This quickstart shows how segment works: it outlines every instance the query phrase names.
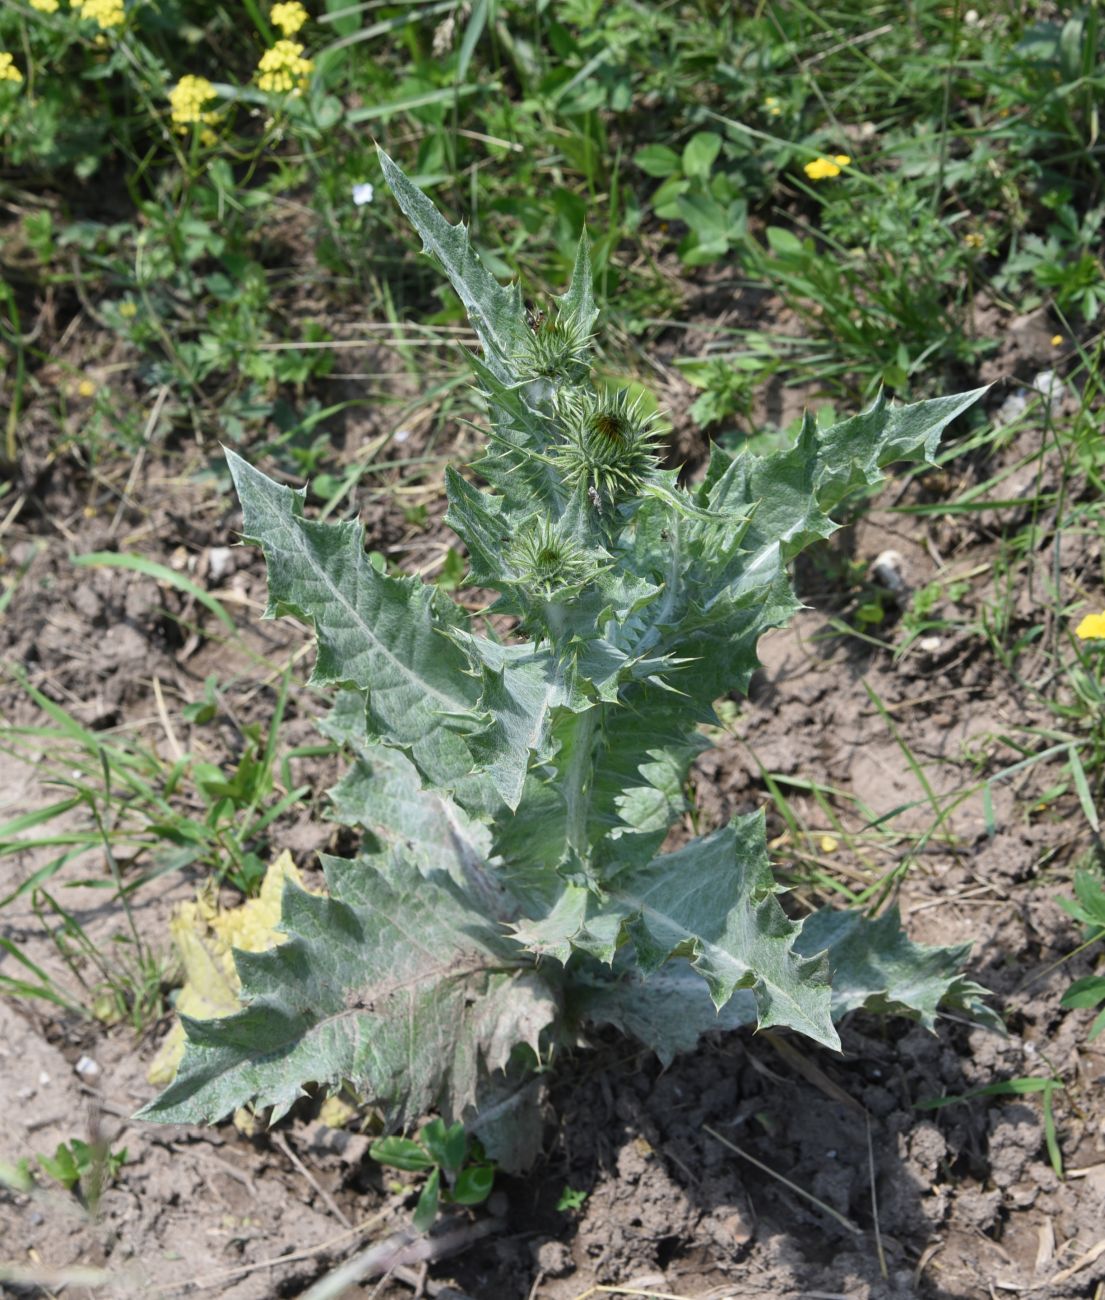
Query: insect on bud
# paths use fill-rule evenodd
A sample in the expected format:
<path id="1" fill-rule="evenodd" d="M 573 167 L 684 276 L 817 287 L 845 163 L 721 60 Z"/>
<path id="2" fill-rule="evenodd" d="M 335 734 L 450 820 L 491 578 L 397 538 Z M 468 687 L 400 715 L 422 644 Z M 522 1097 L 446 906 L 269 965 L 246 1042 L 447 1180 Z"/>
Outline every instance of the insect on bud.
<path id="1" fill-rule="evenodd" d="M 577 383 L 585 379 L 590 369 L 589 356 L 592 336 L 568 316 L 561 313 L 551 316 L 539 311 L 527 313 L 529 333 L 522 348 L 514 359 L 520 373 L 524 378 Z"/>

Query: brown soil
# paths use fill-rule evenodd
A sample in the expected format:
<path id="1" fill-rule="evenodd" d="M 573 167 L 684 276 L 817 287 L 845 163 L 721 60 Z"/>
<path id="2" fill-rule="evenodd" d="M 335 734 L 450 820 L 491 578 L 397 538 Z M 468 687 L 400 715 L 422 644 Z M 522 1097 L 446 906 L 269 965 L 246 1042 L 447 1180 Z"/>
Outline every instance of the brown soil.
<path id="1" fill-rule="evenodd" d="M 1059 766 L 1030 765 L 981 794 L 980 781 L 1019 759 L 1014 744 L 1051 720 L 1032 689 L 1033 664 L 1007 672 L 972 626 L 995 591 L 992 569 L 1009 517 L 894 514 L 899 505 L 944 499 L 1001 468 L 968 461 L 941 475 L 891 482 L 871 511 L 803 565 L 799 583 L 810 609 L 791 629 L 765 639 L 754 690 L 694 769 L 695 831 L 766 804 L 779 863 L 800 908 L 864 888 L 907 864 L 893 893 L 914 940 L 973 944 L 969 971 L 992 990 L 1009 1036 L 946 1020 L 934 1036 L 907 1022 L 854 1017 L 844 1026 L 841 1056 L 780 1035 L 719 1037 L 666 1070 L 624 1038 L 602 1036 L 558 1065 L 543 1158 L 527 1178 L 501 1178 L 490 1205 L 442 1223 L 431 1240 L 465 1248 L 422 1269 L 415 1251 L 391 1281 L 351 1283 L 347 1296 L 467 1296 L 476 1300 L 575 1300 L 598 1284 L 681 1297 L 906 1297 L 972 1300 L 1012 1293 L 1097 1298 L 1105 1281 L 1105 1059 L 1086 1037 L 1088 1015 L 1059 1007 L 1069 980 L 1092 971 L 1093 951 L 1057 965 L 1079 942 L 1056 898 L 1069 894 L 1070 865 L 1089 847 L 1073 796 L 1042 797 L 1061 780 Z M 368 1158 L 366 1137 L 325 1129 L 307 1109 L 268 1133 L 147 1127 L 128 1118 L 153 1091 L 144 1078 L 168 1019 L 142 1034 L 69 1015 L 44 1002 L 0 1001 L 0 1101 L 6 1113 L 0 1160 L 33 1159 L 71 1137 L 102 1138 L 128 1158 L 95 1213 L 43 1179 L 31 1195 L 0 1191 L 3 1256 L 28 1272 L 11 1294 L 54 1294 L 77 1264 L 109 1274 L 98 1295 L 289 1297 L 408 1222 L 410 1195 Z M 1 628 L 6 662 L 25 667 L 32 685 L 94 731 L 140 739 L 168 761 L 184 750 L 229 764 L 248 721 L 266 719 L 283 666 L 291 662 L 294 681 L 282 745 L 309 743 L 322 701 L 307 689 L 306 634 L 289 623 L 257 623 L 265 592 L 259 555 L 231 547 L 240 518 L 223 482 L 197 476 L 183 452 L 150 452 L 129 482 L 130 464 L 88 469 L 36 449 L 32 420 L 22 508 L 9 518 L 3 543 L 14 592 Z M 951 626 L 901 657 L 838 630 L 864 596 L 854 576 L 892 547 L 908 588 L 961 576 L 966 593 L 939 609 Z M 371 544 L 419 570 L 443 556 L 439 498 L 408 471 L 390 471 L 357 491 Z M 58 759 L 12 729 L 43 722 L 23 686 L 9 679 L 0 690 L 12 751 L 4 758 L 4 818 L 57 800 Z M 92 849 L 71 860 L 49 885 L 103 952 L 124 932 L 102 852 Z M 333 760 L 297 759 L 293 780 L 311 785 L 315 799 L 270 827 L 264 851 L 290 846 L 302 866 L 337 839 L 322 813 Z M 118 568 L 75 569 L 69 555 L 107 549 L 141 552 L 216 594 L 243 629 L 233 638 L 186 592 Z M 1040 1096 L 982 1098 L 932 1111 L 916 1102 L 1049 1071 L 1062 1080 L 1053 1111 L 1068 1176 L 1059 1179 L 1048 1161 Z M 25 894 L 0 910 L 2 935 L 77 996 L 79 991 Z M 165 950 L 169 907 L 195 890 L 196 872 L 165 874 L 133 895 L 136 921 L 146 942 Z M 1015 620 L 1038 623 L 1052 557 L 1042 549 L 1016 571 Z M 223 717 L 204 728 L 182 719 L 210 672 L 227 685 Z M 1102 562 L 1100 539 L 1067 539 L 1062 565 L 1069 590 Z M 0 897 L 57 852 L 47 848 L 0 857 Z M 933 835 L 933 798 L 972 789 Z M 1028 433 L 1000 453 L 1013 467 L 1039 434 Z M 428 421 L 415 427 L 406 455 L 430 446 Z M 897 615 L 888 596 L 886 621 L 872 635 L 893 641 Z M 406 518 L 396 504 L 427 504 L 427 525 Z M 353 431 L 351 445 L 388 430 L 383 420 Z M 587 1194 L 578 1209 L 556 1208 L 566 1188 Z M 788 794 L 789 823 L 771 799 L 772 784 Z M 28 976 L 5 950 L 0 974 Z M 54 829 L 88 825 L 75 808 Z"/>

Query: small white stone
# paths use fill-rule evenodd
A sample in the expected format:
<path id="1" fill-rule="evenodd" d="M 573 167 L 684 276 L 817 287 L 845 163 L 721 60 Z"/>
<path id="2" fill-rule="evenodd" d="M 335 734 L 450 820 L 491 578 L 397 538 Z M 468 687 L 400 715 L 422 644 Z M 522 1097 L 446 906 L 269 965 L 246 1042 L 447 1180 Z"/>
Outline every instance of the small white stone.
<path id="1" fill-rule="evenodd" d="M 882 586 L 895 595 L 903 594 L 908 589 L 902 570 L 903 558 L 899 552 L 891 549 L 881 552 L 872 563 L 872 575 Z"/>
<path id="2" fill-rule="evenodd" d="M 392 439 L 399 444 L 403 444 L 407 442 L 411 436 L 411 431 L 406 429 L 402 429 L 395 432 Z"/>
<path id="3" fill-rule="evenodd" d="M 100 1072 L 100 1068 L 97 1062 L 87 1055 L 82 1055 L 78 1060 L 75 1066 L 76 1073 L 85 1079 L 93 1079 L 99 1076 Z"/>
<path id="4" fill-rule="evenodd" d="M 926 653 L 935 653 L 943 644 L 941 636 L 929 636 L 921 639 L 918 644 L 920 649 Z"/>
<path id="5" fill-rule="evenodd" d="M 836 1159 L 838 1154 L 835 1149 L 831 1149 L 825 1152 L 825 1157 L 828 1159 Z"/>
<path id="6" fill-rule="evenodd" d="M 38 1083 L 42 1086 L 48 1085 L 51 1081 L 51 1076 L 44 1070 L 39 1073 Z"/>
<path id="7" fill-rule="evenodd" d="M 1046 369 L 1037 373 L 1033 378 L 1031 388 L 1045 399 L 1045 404 L 1049 408 L 1062 399 L 1065 389 L 1064 381 L 1052 369 Z"/>
<path id="8" fill-rule="evenodd" d="M 216 583 L 220 582 L 228 570 L 231 560 L 231 549 L 227 547 L 213 547 L 208 550 L 209 573 L 211 580 Z"/>
<path id="9" fill-rule="evenodd" d="M 1007 397 L 995 413 L 994 422 L 997 427 L 1004 427 L 1015 422 L 1023 415 L 1028 405 L 1029 395 L 1025 390 L 1021 389 Z"/>

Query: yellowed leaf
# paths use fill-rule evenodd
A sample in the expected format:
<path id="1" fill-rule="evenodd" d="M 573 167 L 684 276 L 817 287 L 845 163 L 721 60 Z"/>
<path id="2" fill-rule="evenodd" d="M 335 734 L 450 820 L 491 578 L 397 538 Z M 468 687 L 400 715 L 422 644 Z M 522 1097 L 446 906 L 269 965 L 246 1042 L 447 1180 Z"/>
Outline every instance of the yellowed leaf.
<path id="1" fill-rule="evenodd" d="M 302 887 L 301 877 L 289 852 L 285 851 L 268 867 L 258 895 L 235 908 L 220 910 L 212 881 L 203 887 L 194 901 L 182 903 L 175 910 L 168 926 L 185 975 L 175 1003 L 177 1012 L 198 1019 L 224 1018 L 240 1009 L 240 984 L 233 960 L 233 949 L 259 953 L 283 941 L 285 936 L 276 929 L 280 916 L 282 893 L 287 880 Z M 184 1028 L 177 1019 L 150 1066 L 147 1078 L 156 1086 L 167 1086 L 175 1076 L 185 1049 Z"/>

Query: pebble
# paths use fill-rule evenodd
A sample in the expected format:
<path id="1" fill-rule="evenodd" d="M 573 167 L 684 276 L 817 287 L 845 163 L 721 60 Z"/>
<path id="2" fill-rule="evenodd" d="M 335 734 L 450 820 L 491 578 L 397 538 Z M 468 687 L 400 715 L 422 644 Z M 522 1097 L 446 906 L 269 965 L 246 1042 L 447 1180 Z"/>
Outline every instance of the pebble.
<path id="1" fill-rule="evenodd" d="M 231 563 L 232 555 L 231 547 L 213 547 L 208 550 L 208 564 L 209 576 L 212 583 L 219 583 L 228 571 Z"/>
<path id="2" fill-rule="evenodd" d="M 76 1063 L 75 1068 L 76 1073 L 86 1080 L 91 1080 L 96 1078 L 100 1075 L 101 1071 L 100 1067 L 96 1061 L 87 1055 L 82 1055 Z"/>
<path id="3" fill-rule="evenodd" d="M 879 553 L 870 568 L 874 579 L 894 596 L 904 595 L 908 589 L 908 585 L 903 574 L 903 558 L 897 550 L 889 549 Z"/>
<path id="4" fill-rule="evenodd" d="M 546 1240 L 537 1247 L 535 1253 L 537 1266 L 542 1273 L 550 1277 L 562 1277 L 576 1270 L 575 1265 L 570 1249 L 565 1243 L 554 1240 Z"/>
<path id="5" fill-rule="evenodd" d="M 1040 397 L 1044 399 L 1042 405 L 1046 413 L 1062 399 L 1066 391 L 1066 385 L 1054 370 L 1045 369 L 1035 375 L 1027 388 L 1020 388 L 1008 396 L 994 415 L 994 422 L 997 427 L 1007 426 L 1023 416 L 1033 398 Z"/>

